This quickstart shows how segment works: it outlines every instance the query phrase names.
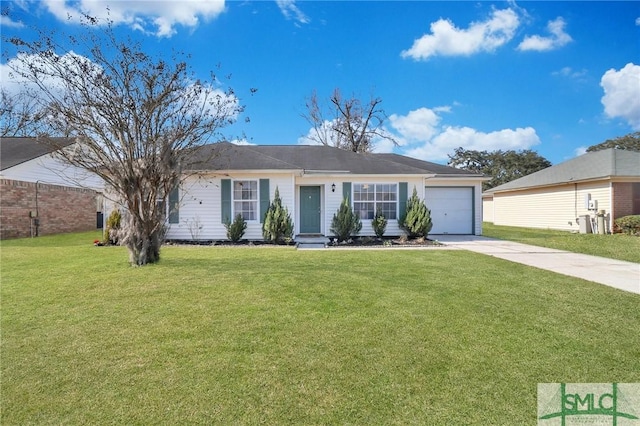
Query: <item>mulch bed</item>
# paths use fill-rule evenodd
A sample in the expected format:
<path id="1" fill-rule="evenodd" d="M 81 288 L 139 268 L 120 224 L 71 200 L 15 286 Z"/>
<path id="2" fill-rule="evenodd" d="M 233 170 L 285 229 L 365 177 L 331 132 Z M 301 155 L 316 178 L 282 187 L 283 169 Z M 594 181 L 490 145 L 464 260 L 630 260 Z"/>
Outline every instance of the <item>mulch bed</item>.
<path id="1" fill-rule="evenodd" d="M 272 244 L 264 241 L 258 240 L 255 241 L 251 240 L 242 240 L 234 243 L 234 242 L 226 240 L 200 240 L 196 241 L 192 240 L 168 240 L 163 244 L 168 245 L 180 245 L 203 246 L 210 246 L 233 247 L 240 247 L 267 246 L 265 247 L 274 246 L 294 246 L 296 243 L 284 244 Z"/>
<path id="2" fill-rule="evenodd" d="M 395 237 L 385 237 L 381 239 L 372 237 L 358 237 L 338 243 L 336 239 L 328 236 L 329 242 L 326 247 L 333 248 L 365 248 L 370 247 L 374 248 L 391 247 L 419 247 L 440 246 L 444 245 L 437 241 L 423 238 L 410 239 Z M 290 246 L 295 246 L 294 242 L 287 244 L 280 244 L 276 245 L 260 240 L 242 240 L 236 243 L 226 240 L 167 240 L 164 245 L 212 246 L 229 247 L 253 247 L 260 246 L 267 247 Z"/>
<path id="3" fill-rule="evenodd" d="M 440 246 L 444 245 L 437 241 L 423 238 L 410 239 L 394 237 L 386 237 L 381 239 L 370 237 L 358 237 L 339 243 L 334 239 L 330 237 L 330 242 L 327 247 L 334 248 L 339 248 L 360 247 L 364 248 L 369 247 L 377 248 L 384 247 L 419 247 Z"/>

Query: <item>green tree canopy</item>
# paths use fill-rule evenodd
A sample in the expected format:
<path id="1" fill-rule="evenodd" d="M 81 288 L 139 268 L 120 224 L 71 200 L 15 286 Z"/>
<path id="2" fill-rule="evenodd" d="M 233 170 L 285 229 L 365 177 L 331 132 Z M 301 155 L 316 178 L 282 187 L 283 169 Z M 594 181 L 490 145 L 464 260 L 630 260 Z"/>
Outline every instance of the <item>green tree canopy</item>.
<path id="1" fill-rule="evenodd" d="M 625 150 L 640 151 L 640 131 L 633 133 L 607 140 L 601 143 L 591 146 L 587 148 L 587 152 L 593 152 L 610 148 L 621 149 Z"/>
<path id="2" fill-rule="evenodd" d="M 454 155 L 449 155 L 449 161 L 447 165 L 477 173 L 483 173 L 492 179 L 483 183 L 483 191 L 546 168 L 552 165 L 548 160 L 532 150 L 523 150 L 519 151 L 511 150 L 506 151 L 498 150 L 490 152 L 486 151 L 468 150 L 460 147 L 455 150 Z"/>

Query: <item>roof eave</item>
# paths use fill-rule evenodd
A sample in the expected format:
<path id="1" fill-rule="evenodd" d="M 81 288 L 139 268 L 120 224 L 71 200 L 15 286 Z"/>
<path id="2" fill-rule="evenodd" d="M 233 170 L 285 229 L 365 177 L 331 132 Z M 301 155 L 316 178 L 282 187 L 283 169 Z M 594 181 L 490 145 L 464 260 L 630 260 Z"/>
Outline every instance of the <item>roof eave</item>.
<path id="1" fill-rule="evenodd" d="M 570 180 L 545 184 L 536 185 L 528 186 L 523 186 L 512 188 L 498 189 L 492 188 L 483 192 L 489 194 L 510 192 L 542 188 L 546 188 L 563 185 L 571 184 L 584 183 L 614 180 L 619 178 L 619 176 L 610 176 L 594 177 L 574 180 Z"/>

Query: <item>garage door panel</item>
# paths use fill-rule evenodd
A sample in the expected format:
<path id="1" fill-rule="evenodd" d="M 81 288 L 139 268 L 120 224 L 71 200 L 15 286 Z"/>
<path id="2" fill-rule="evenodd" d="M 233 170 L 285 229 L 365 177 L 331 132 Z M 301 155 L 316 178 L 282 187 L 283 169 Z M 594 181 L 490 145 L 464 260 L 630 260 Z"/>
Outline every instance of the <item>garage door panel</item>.
<path id="1" fill-rule="evenodd" d="M 473 234 L 473 187 L 425 187 L 425 203 L 431 211 L 433 226 L 430 234 Z"/>

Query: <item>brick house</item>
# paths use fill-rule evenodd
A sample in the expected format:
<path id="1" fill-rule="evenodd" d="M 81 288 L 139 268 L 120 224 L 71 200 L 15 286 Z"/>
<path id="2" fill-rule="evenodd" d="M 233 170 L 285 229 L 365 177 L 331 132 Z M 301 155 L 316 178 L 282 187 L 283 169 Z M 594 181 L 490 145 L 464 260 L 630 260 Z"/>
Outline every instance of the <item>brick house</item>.
<path id="1" fill-rule="evenodd" d="M 93 230 L 101 226 L 100 216 L 102 209 L 102 184 L 99 178 L 82 170 L 71 167 L 58 160 L 55 155 L 56 150 L 52 145 L 41 143 L 37 138 L 0 138 L 0 239 L 14 238 Z M 74 141 L 70 138 L 55 138 L 55 145 L 63 149 L 73 149 Z"/>

